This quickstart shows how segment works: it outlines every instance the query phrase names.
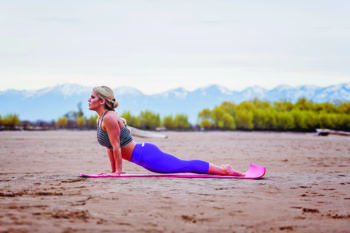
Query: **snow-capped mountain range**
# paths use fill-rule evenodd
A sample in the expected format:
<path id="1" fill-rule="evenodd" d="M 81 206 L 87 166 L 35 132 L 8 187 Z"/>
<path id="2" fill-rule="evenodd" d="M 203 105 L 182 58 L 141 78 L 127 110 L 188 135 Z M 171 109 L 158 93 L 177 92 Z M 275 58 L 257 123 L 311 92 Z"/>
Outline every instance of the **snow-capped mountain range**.
<path id="1" fill-rule="evenodd" d="M 285 100 L 295 102 L 301 97 L 305 97 L 309 100 L 316 102 L 350 101 L 350 83 L 325 87 L 309 86 L 303 86 L 295 87 L 284 85 L 278 86 L 269 90 L 256 86 L 250 87 L 240 91 L 233 91 L 227 88 L 216 85 L 212 85 L 191 91 L 186 90 L 182 88 L 173 89 L 162 93 L 149 95 L 144 94 L 136 88 L 128 87 L 121 87 L 114 89 L 115 94 L 119 102 L 118 112 L 122 113 L 129 110 L 133 115 L 138 115 L 141 111 L 150 110 L 163 116 L 173 114 L 183 113 L 188 115 L 190 122 L 194 124 L 197 122 L 197 114 L 205 108 L 212 108 L 220 104 L 224 101 L 230 101 L 235 103 L 239 103 L 245 100 L 250 100 L 256 97 L 261 100 L 274 101 L 278 101 Z M 88 110 L 88 99 L 90 95 L 92 87 L 88 87 L 75 84 L 64 84 L 56 86 L 32 91 L 22 90 L 8 90 L 0 92 L 0 115 L 4 115 L 10 113 L 15 113 L 19 115 L 20 120 L 28 120 L 32 121 L 41 120 L 49 121 L 54 120 L 72 110 L 76 111 L 78 103 L 81 101 L 84 114 L 88 117 L 95 113 Z"/>

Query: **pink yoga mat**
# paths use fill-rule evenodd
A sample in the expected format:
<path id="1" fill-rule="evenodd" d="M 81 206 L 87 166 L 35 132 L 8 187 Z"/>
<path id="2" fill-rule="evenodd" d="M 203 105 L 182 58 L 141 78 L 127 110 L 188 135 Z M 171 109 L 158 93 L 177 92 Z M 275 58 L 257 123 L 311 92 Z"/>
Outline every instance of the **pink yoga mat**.
<path id="1" fill-rule="evenodd" d="M 184 173 L 174 173 L 162 174 L 158 173 L 146 174 L 122 174 L 119 176 L 113 175 L 109 173 L 91 174 L 86 174 L 80 173 L 80 176 L 92 178 L 114 178 L 135 177 L 161 177 L 182 178 L 216 178 L 237 179 L 256 179 L 260 178 L 264 176 L 266 171 L 266 168 L 258 165 L 250 164 L 248 171 L 244 173 L 244 176 L 234 176 L 214 175 L 206 174 Z"/>

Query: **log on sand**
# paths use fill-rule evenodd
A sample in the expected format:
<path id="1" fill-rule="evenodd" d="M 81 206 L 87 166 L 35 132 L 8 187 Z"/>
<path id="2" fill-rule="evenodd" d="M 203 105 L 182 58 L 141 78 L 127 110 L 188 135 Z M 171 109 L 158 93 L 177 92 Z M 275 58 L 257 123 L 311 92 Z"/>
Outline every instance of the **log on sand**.
<path id="1" fill-rule="evenodd" d="M 133 136 L 145 138 L 168 138 L 167 136 L 159 133 L 148 131 L 142 130 L 129 126 L 127 127 L 130 129 L 132 137 Z"/>
<path id="2" fill-rule="evenodd" d="M 341 131 L 337 131 L 328 129 L 316 129 L 317 132 L 316 133 L 317 136 L 328 136 L 330 134 L 337 135 L 346 136 L 350 136 L 350 132 Z"/>

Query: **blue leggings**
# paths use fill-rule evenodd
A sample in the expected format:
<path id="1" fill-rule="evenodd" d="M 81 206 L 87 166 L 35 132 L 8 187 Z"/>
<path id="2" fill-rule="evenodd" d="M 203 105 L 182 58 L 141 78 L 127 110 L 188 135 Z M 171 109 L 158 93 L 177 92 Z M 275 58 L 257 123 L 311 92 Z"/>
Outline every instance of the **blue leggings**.
<path id="1" fill-rule="evenodd" d="M 135 148 L 132 154 L 131 160 L 130 161 L 136 164 L 141 166 L 150 171 L 160 173 L 180 173 L 184 172 L 201 173 L 208 173 L 209 167 L 209 163 L 201 160 L 183 160 L 179 159 L 172 155 L 162 152 L 156 145 L 149 143 L 144 143 L 142 144 L 136 144 Z"/>

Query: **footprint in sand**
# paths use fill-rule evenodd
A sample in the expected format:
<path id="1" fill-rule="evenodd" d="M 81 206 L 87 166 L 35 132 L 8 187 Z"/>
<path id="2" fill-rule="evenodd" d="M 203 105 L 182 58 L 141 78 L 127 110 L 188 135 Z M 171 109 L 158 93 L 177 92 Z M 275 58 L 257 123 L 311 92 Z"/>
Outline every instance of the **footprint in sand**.
<path id="1" fill-rule="evenodd" d="M 306 208 L 302 208 L 302 212 L 305 213 L 319 213 L 320 211 L 318 209 Z"/>
<path id="2" fill-rule="evenodd" d="M 197 221 L 195 217 L 195 216 L 181 215 L 181 217 L 184 221 L 189 222 L 196 223 Z"/>

